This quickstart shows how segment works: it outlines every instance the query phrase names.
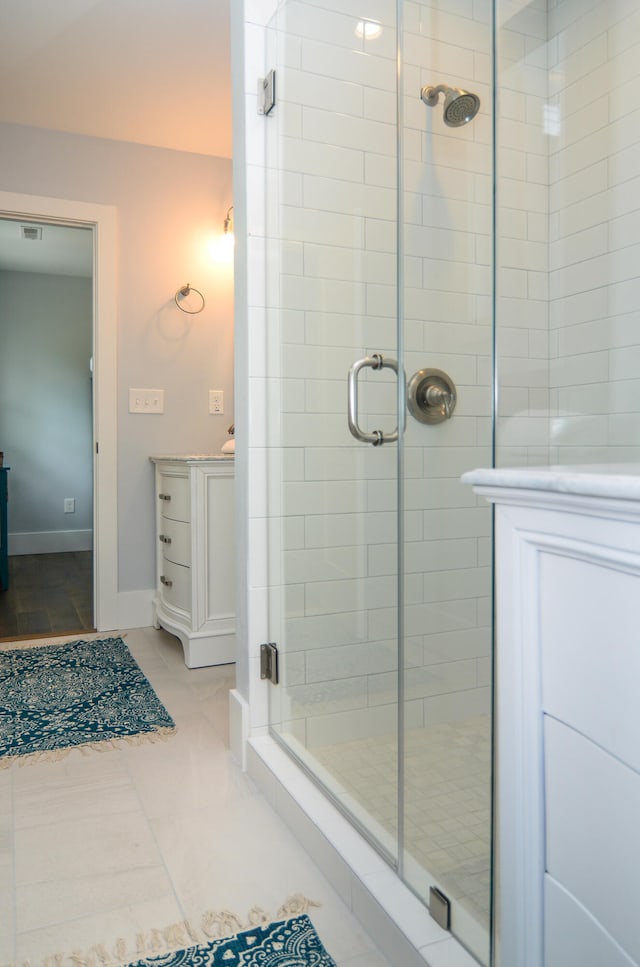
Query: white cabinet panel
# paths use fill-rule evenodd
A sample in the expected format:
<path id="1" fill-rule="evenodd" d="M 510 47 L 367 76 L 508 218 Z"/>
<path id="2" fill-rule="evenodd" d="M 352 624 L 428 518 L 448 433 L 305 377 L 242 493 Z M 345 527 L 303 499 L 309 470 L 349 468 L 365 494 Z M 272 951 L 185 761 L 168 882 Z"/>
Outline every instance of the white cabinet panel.
<path id="1" fill-rule="evenodd" d="M 584 560 L 555 553 L 540 553 L 540 628 L 543 705 L 545 711 L 577 729 L 636 769 L 640 771 L 640 702 L 638 698 L 640 679 L 640 582 L 637 576 L 611 567 L 607 560 Z"/>
<path id="2" fill-rule="evenodd" d="M 640 868 L 640 775 L 567 726 L 545 716 L 544 737 L 545 757 L 546 871 L 580 903 L 633 958 L 640 961 L 640 923 L 638 915 L 638 872 Z"/>
<path id="3" fill-rule="evenodd" d="M 228 552 L 234 548 L 234 518 L 232 512 L 209 514 L 207 518 L 207 545 L 211 550 L 206 557 L 206 618 L 222 613 L 226 607 L 231 613 L 234 609 L 235 591 L 235 571 L 233 567 L 233 554 Z M 208 477 L 207 482 L 207 505 L 226 508 L 230 511 L 233 507 L 234 491 L 234 477 Z"/>
<path id="4" fill-rule="evenodd" d="M 549 876 L 545 876 L 544 886 L 545 894 L 545 967 L 613 967 L 636 967 L 636 964 L 574 898 L 564 890 Z"/>

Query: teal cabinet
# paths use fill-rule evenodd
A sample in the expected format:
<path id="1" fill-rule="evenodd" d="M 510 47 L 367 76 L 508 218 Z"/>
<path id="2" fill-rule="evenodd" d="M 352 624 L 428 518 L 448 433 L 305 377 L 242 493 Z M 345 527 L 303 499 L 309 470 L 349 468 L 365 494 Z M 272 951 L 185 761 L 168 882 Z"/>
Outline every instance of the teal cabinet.
<path id="1" fill-rule="evenodd" d="M 7 513 L 8 509 L 8 467 L 0 467 L 0 590 L 8 590 L 8 517 Z"/>

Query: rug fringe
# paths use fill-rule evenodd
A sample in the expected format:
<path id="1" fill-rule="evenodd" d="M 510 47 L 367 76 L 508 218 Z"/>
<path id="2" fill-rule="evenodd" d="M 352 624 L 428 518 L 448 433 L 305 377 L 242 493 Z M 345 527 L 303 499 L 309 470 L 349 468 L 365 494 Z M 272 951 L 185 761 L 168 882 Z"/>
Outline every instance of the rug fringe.
<path id="1" fill-rule="evenodd" d="M 59 953 L 46 957 L 41 963 L 40 967 L 122 967 L 147 957 L 168 955 L 186 947 L 232 936 L 251 927 L 264 926 L 272 922 L 308 913 L 310 907 L 320 907 L 321 904 L 298 893 L 287 898 L 274 916 L 256 905 L 249 910 L 245 922 L 236 914 L 227 910 L 215 912 L 209 911 L 203 915 L 199 926 L 186 919 L 161 929 L 156 928 L 138 933 L 132 946 L 121 937 L 110 948 L 103 943 L 94 945 L 86 951 L 73 950 L 69 953 Z M 0 967 L 39 967 L 30 960 L 1 965 Z"/>
<path id="2" fill-rule="evenodd" d="M 125 748 L 129 746 L 139 746 L 161 741 L 166 741 L 177 732 L 176 727 L 163 727 L 145 732 L 67 747 L 55 750 L 39 751 L 23 755 L 7 756 L 0 758 L 0 770 L 7 769 L 14 765 L 23 766 L 61 761 L 76 751 L 84 755 L 94 752 L 106 752 Z"/>

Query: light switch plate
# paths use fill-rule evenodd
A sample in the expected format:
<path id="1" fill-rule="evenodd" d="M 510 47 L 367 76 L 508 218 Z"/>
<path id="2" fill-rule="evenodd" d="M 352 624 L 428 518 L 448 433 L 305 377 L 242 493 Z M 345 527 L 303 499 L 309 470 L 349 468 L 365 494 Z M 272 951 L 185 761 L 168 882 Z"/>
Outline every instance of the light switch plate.
<path id="1" fill-rule="evenodd" d="M 164 389 L 152 389 L 130 388 L 129 393 L 129 413 L 136 413 L 159 414 L 164 412 Z"/>

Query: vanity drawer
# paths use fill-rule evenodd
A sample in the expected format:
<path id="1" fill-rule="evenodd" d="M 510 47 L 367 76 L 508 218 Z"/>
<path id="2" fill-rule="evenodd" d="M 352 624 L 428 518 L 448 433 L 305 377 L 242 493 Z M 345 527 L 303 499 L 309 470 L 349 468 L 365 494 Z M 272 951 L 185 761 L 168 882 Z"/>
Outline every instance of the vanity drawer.
<path id="1" fill-rule="evenodd" d="M 158 498 L 162 517 L 186 522 L 190 521 L 190 492 L 189 479 L 184 476 L 177 476 L 169 474 L 159 474 L 158 481 Z"/>
<path id="2" fill-rule="evenodd" d="M 190 614 L 191 606 L 191 569 L 164 559 L 162 563 L 160 582 L 162 596 L 167 604 Z"/>
<path id="3" fill-rule="evenodd" d="M 162 517 L 162 530 L 159 536 L 159 542 L 164 559 L 180 565 L 187 566 L 191 565 L 190 543 L 190 528 L 189 523 L 164 517 Z"/>

